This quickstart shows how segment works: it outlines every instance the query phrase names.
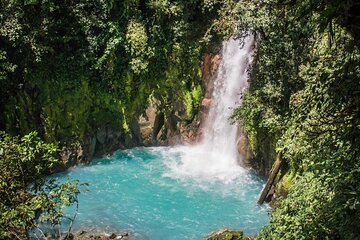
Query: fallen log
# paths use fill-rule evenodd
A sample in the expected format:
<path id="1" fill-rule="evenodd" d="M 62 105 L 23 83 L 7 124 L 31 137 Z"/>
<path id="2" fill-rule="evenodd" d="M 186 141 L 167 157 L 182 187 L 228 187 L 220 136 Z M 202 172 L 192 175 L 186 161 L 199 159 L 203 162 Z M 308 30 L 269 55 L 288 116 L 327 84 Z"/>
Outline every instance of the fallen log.
<path id="1" fill-rule="evenodd" d="M 271 189 L 272 185 L 273 185 L 277 175 L 278 174 L 282 164 L 283 160 L 282 153 L 279 153 L 275 162 L 273 165 L 272 169 L 269 176 L 266 184 L 263 190 L 257 203 L 261 205 L 262 204 L 263 204 L 268 194 Z"/>

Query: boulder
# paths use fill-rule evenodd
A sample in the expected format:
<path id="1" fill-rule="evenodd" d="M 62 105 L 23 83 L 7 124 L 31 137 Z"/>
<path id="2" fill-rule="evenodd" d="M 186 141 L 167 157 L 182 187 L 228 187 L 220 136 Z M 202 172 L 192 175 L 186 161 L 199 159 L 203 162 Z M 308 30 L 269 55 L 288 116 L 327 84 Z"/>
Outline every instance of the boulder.
<path id="1" fill-rule="evenodd" d="M 242 160 L 242 164 L 244 164 L 248 166 L 251 166 L 251 160 L 253 159 L 253 155 L 251 149 L 249 140 L 246 134 L 242 132 L 241 134 L 240 132 L 240 137 L 237 144 L 239 155 L 240 155 Z"/>
<path id="2" fill-rule="evenodd" d="M 131 238 L 127 232 L 119 233 L 114 233 L 110 234 L 104 233 L 100 233 L 96 231 L 94 232 L 88 232 L 82 231 L 79 233 L 75 234 L 75 239 L 80 240 L 111 240 L 115 239 L 116 240 L 118 239 L 127 240 Z"/>
<path id="3" fill-rule="evenodd" d="M 152 134 L 152 144 L 156 145 L 157 144 L 159 140 L 158 136 L 160 132 L 164 125 L 165 121 L 164 113 L 162 112 L 161 112 L 156 115 L 154 122 Z"/>
<path id="4" fill-rule="evenodd" d="M 152 98 L 150 104 L 141 115 L 137 117 L 137 121 L 139 126 L 140 137 L 140 141 L 142 145 L 157 145 L 157 136 L 160 131 L 164 125 L 164 113 L 160 111 L 159 107 L 161 103 L 160 101 L 154 98 Z"/>
<path id="5" fill-rule="evenodd" d="M 100 144 L 104 144 L 106 140 L 107 135 L 107 131 L 106 127 L 103 127 L 99 129 L 96 132 L 96 136 L 97 140 Z"/>
<path id="6" fill-rule="evenodd" d="M 95 135 L 92 136 L 89 136 L 85 137 L 85 139 L 83 143 L 84 159 L 86 161 L 88 161 L 94 157 L 96 147 L 97 139 Z"/>
<path id="7" fill-rule="evenodd" d="M 244 233 L 241 231 L 226 229 L 221 229 L 219 230 L 214 232 L 208 235 L 205 239 L 208 240 L 251 240 L 252 238 L 244 236 Z"/>
<path id="8" fill-rule="evenodd" d="M 133 139 L 136 141 L 133 143 L 137 144 L 140 144 L 141 142 L 141 136 L 140 125 L 138 121 L 135 117 L 133 117 L 130 123 L 130 130 L 133 136 Z"/>
<path id="9" fill-rule="evenodd" d="M 69 167 L 73 166 L 79 163 L 83 163 L 89 160 L 89 158 L 88 160 L 84 154 L 84 151 L 82 146 L 78 144 L 74 144 L 69 146 L 64 146 L 60 152 L 60 158 L 64 164 L 65 169 Z M 60 171 L 64 170 L 61 166 L 60 168 L 55 170 L 56 171 Z"/>

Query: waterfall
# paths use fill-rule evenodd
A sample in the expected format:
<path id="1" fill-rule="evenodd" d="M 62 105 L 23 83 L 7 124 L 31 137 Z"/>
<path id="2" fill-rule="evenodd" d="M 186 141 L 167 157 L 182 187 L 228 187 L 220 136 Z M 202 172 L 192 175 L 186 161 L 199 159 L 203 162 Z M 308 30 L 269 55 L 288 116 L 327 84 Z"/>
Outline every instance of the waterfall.
<path id="1" fill-rule="evenodd" d="M 248 86 L 248 69 L 251 63 L 254 49 L 254 37 L 251 35 L 244 38 L 242 42 L 238 39 L 231 39 L 223 43 L 222 52 L 222 59 L 215 82 L 209 112 L 202 131 L 203 134 L 202 139 L 196 146 L 182 148 L 183 153 L 181 158 L 181 162 L 173 163 L 170 166 L 174 173 L 181 176 L 188 176 L 203 180 L 203 178 L 228 182 L 233 180 L 244 174 L 245 170 L 239 164 L 241 157 L 238 153 L 237 146 L 237 142 L 239 137 L 238 126 L 232 123 L 231 117 L 235 108 L 241 105 L 243 92 Z"/>
<path id="2" fill-rule="evenodd" d="M 247 70 L 252 57 L 253 45 L 253 41 L 252 37 L 248 37 L 244 43 L 244 45 L 241 49 L 239 40 L 232 39 L 224 43 L 222 53 L 223 58 L 218 73 L 216 80 L 215 78 L 214 87 L 209 114 L 203 129 L 203 138 L 201 144 L 208 152 L 215 152 L 220 155 L 226 156 L 226 161 L 233 163 L 237 160 L 238 156 L 237 148 L 238 126 L 234 124 L 232 124 L 230 119 L 233 113 L 234 108 L 238 107 L 241 103 L 242 94 L 248 85 L 248 75 Z"/>

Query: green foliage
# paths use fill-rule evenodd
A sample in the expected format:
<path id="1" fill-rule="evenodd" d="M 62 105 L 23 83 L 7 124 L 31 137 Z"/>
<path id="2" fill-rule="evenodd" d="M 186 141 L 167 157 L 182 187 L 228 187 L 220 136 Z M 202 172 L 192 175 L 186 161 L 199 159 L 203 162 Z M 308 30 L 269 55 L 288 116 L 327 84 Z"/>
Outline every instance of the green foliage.
<path id="1" fill-rule="evenodd" d="M 125 48 L 127 52 L 132 58 L 130 62 L 131 69 L 136 73 L 140 73 L 148 68 L 148 64 L 149 64 L 148 60 L 153 54 L 152 50 L 148 47 L 148 39 L 144 24 L 140 22 L 132 19 L 129 23 L 126 34 L 127 45 L 126 43 Z"/>
<path id="2" fill-rule="evenodd" d="M 11 64 L 12 63 L 7 62 L 6 52 L 5 51 L 1 51 L 0 54 L 0 82 L 1 84 L 3 80 L 5 82 L 7 74 L 15 71 L 16 66 Z"/>
<path id="3" fill-rule="evenodd" d="M 136 0 L 116 1 L 111 0 L 79 1 L 0 1 L 0 130 L 4 130 L 13 135 L 23 135 L 28 133 L 32 146 L 25 145 L 26 137 L 20 140 L 1 133 L 0 162 L 2 168 L 0 194 L 1 202 L 0 239 L 26 238 L 27 232 L 38 228 L 40 221 L 56 226 L 62 217 L 62 205 L 77 203 L 78 183 L 60 185 L 52 180 L 44 180 L 44 176 L 51 172 L 53 165 L 58 164 L 54 157 L 56 149 L 53 145 L 43 143 L 32 131 L 36 129 L 45 141 L 68 146 L 82 142 L 88 136 L 94 136 L 97 130 L 106 127 L 121 130 L 126 134 L 131 133 L 131 121 L 144 111 L 151 97 L 159 99 L 161 111 L 168 114 L 174 112 L 175 106 L 187 106 L 183 117 L 191 120 L 198 111 L 201 96 L 200 77 L 200 58 L 205 45 L 200 41 L 211 23 L 212 10 L 201 11 L 203 4 L 202 0 L 182 1 L 152 0 L 140 1 Z"/>
<path id="4" fill-rule="evenodd" d="M 197 112 L 198 111 L 199 111 L 200 102 L 203 95 L 202 94 L 202 89 L 200 85 L 198 85 L 194 87 L 189 91 L 185 90 L 184 101 L 186 116 L 186 120 L 192 121 L 195 116 Z"/>
<path id="5" fill-rule="evenodd" d="M 329 185 L 330 183 L 309 173 L 296 180 L 296 184 L 291 189 L 287 197 L 282 200 L 276 210 L 272 215 L 270 226 L 265 227 L 260 234 L 260 238 L 273 239 L 316 239 L 321 237 L 323 239 L 333 239 L 337 237 L 333 235 L 328 222 L 331 215 L 327 204 L 331 202 L 334 197 L 334 193 Z"/>
<path id="6" fill-rule="evenodd" d="M 152 96 L 160 100 L 162 111 L 167 114 L 176 111 L 182 119 L 190 121 L 198 111 L 202 92 L 200 84 L 200 58 L 204 49 L 210 50 L 219 37 L 241 36 L 252 32 L 258 41 L 256 54 L 251 74 L 252 84 L 235 116 L 243 125 L 249 136 L 250 144 L 257 161 L 275 158 L 276 152 L 282 151 L 291 168 L 281 181 L 281 189 L 289 192 L 288 197 L 281 200 L 271 219 L 271 224 L 260 233 L 258 239 L 355 239 L 359 237 L 360 214 L 359 163 L 360 66 L 358 6 L 353 0 L 339 2 L 334 0 L 288 1 L 276 0 L 256 1 L 214 0 L 170 1 L 166 0 L 86 1 L 0 1 L 0 128 L 14 134 L 26 134 L 37 128 L 48 142 L 78 142 L 101 127 L 110 125 L 129 134 L 132 119 L 143 112 Z M 56 162 L 52 156 L 56 151 L 53 145 L 44 144 L 33 133 L 17 141 L 2 133 L 0 150 L 1 164 L 1 238 L 23 237 L 29 229 L 36 227 L 34 220 L 41 210 L 43 221 L 49 220 L 53 225 L 62 217 L 60 204 L 76 203 L 77 185 L 59 185 L 51 181 L 40 180 Z"/>
<path id="7" fill-rule="evenodd" d="M 48 142 L 82 141 L 86 134 L 93 134 L 96 129 L 110 125 L 127 133 L 131 132 L 131 120 L 143 112 L 151 98 L 159 99 L 163 113 L 174 113 L 186 120 L 192 120 L 198 111 L 202 93 L 200 85 L 200 57 L 204 50 L 214 51 L 219 37 L 242 36 L 253 32 L 257 40 L 257 49 L 251 73 L 251 86 L 235 116 L 243 125 L 248 134 L 256 160 L 275 158 L 276 152 L 282 151 L 292 173 L 286 173 L 282 181 L 284 189 L 289 190 L 289 197 L 280 201 L 268 227 L 259 235 L 258 239 L 355 239 L 359 237 L 359 178 L 360 94 L 359 9 L 356 1 L 315 0 L 299 1 L 268 0 L 262 1 L 209 0 L 173 1 L 166 0 L 86 1 L 0 1 L 0 128 L 14 134 L 25 134 L 37 128 Z M 7 155 L 0 154 L 6 163 L 3 169 L 8 169 L 8 176 L 18 181 L 13 191 L 26 191 L 25 203 L 16 195 L 11 195 L 15 203 L 4 211 L 4 225 L 14 220 L 16 232 L 10 234 L 24 234 L 24 230 L 32 227 L 35 212 L 53 197 L 71 203 L 58 195 L 72 192 L 56 190 L 49 198 L 41 198 L 36 191 L 26 192 L 29 182 L 36 182 L 49 170 L 39 156 L 55 153 L 42 143 L 37 147 L 25 147 L 25 140 L 14 140 L 3 134 L 1 140 L 8 148 L 1 148 Z M 36 179 L 23 179 L 14 164 L 24 157 L 26 166 L 20 169 L 36 173 Z M 58 205 L 49 204 L 42 213 L 58 211 Z M 51 189 L 61 189 L 51 183 L 41 183 Z M 38 156 L 26 161 L 25 152 Z M 0 237 L 10 237 L 7 226 Z"/>
<path id="8" fill-rule="evenodd" d="M 156 0 L 138 1 L 79 1 L 68 2 L 51 0 L 26 2 L 18 1 L 1 1 L 0 21 L 0 78 L 2 84 L 0 106 L 0 128 L 14 134 L 25 134 L 35 129 L 48 141 L 53 142 L 81 141 L 87 133 L 91 135 L 93 131 L 104 125 L 109 124 L 118 129 L 126 128 L 131 119 L 142 113 L 147 105 L 149 96 L 153 95 L 160 100 L 164 112 L 171 112 L 175 102 L 183 100 L 186 92 L 192 91 L 192 87 L 200 85 L 200 58 L 205 45 L 200 41 L 211 23 L 213 10 L 200 11 L 203 7 L 203 2 L 199 0 L 187 1 L 160 1 Z M 193 105 L 195 113 L 198 108 L 199 96 L 192 95 Z"/>
<path id="9" fill-rule="evenodd" d="M 39 223 L 46 223 L 55 226 L 59 224 L 60 219 L 64 216 L 62 211 L 64 206 L 68 206 L 76 203 L 80 185 L 78 182 L 66 182 L 62 184 L 56 183 L 54 179 L 45 179 L 44 177 L 59 164 L 55 157 L 57 150 L 56 146 L 52 144 L 47 144 L 40 140 L 40 139 L 35 131 L 25 136 L 20 139 L 11 137 L 3 132 L 0 132 L 0 227 L 0 239 L 26 239 L 30 230 L 39 230 Z"/>
<path id="10" fill-rule="evenodd" d="M 285 196 L 287 195 L 295 180 L 295 175 L 296 175 L 293 169 L 289 169 L 291 170 L 288 170 L 284 173 L 282 173 L 282 176 L 280 174 L 279 179 L 280 177 L 282 178 L 278 180 L 277 187 L 278 194 L 281 196 Z"/>
<path id="11" fill-rule="evenodd" d="M 191 119 L 194 113 L 193 112 L 194 110 L 193 101 L 192 97 L 191 92 L 186 92 L 184 97 L 186 112 L 186 116 L 188 120 L 192 120 Z"/>
<path id="12" fill-rule="evenodd" d="M 199 107 L 202 97 L 203 97 L 203 93 L 201 85 L 196 85 L 198 86 L 194 86 L 191 92 L 191 94 L 193 99 L 194 105 L 195 107 Z"/>
<path id="13" fill-rule="evenodd" d="M 337 1 L 265 1 L 260 4 L 250 1 L 243 1 L 239 3 L 232 1 L 223 5 L 221 16 L 226 15 L 236 24 L 240 36 L 251 29 L 257 38 L 258 42 L 254 65 L 251 72 L 252 83 L 248 93 L 244 96 L 243 106 L 234 113 L 243 124 L 249 135 L 252 149 L 264 159 L 269 151 L 282 151 L 292 173 L 285 173 L 284 179 L 280 181 L 280 187 L 289 191 L 287 197 L 279 200 L 278 205 L 272 215 L 270 225 L 259 234 L 258 239 L 357 239 L 360 235 L 358 228 L 360 216 L 359 195 L 359 158 L 360 143 L 358 139 L 360 122 L 359 113 L 360 72 L 358 67 L 360 63 L 358 35 L 352 30 L 360 25 L 350 15 L 355 14 L 351 7 L 356 8 L 355 1 L 338 2 Z M 231 20 L 219 19 L 214 26 L 224 26 Z M 262 148 L 270 141 L 270 149 Z M 345 18 L 349 18 L 349 22 L 344 23 Z"/>
<path id="14" fill-rule="evenodd" d="M 82 80 L 81 84 L 75 88 L 67 90 L 67 94 L 62 96 L 58 94 L 63 92 L 61 88 L 65 86 L 59 86 L 56 91 L 50 86 L 51 91 L 48 96 L 52 97 L 43 103 L 43 115 L 45 135 L 48 141 L 53 142 L 61 139 L 74 138 L 83 139 L 84 136 L 89 128 L 90 108 L 93 104 L 91 102 L 92 97 L 87 80 Z M 48 86 L 44 86 L 45 89 Z"/>

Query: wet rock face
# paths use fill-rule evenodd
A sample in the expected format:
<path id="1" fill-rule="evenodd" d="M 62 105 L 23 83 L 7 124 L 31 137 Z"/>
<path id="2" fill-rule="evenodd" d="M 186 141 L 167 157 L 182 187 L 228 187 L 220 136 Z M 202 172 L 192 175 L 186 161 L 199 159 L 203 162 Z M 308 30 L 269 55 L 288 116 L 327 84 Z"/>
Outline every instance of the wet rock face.
<path id="1" fill-rule="evenodd" d="M 124 145 L 125 143 L 123 133 L 119 130 L 113 128 L 113 127 L 109 126 L 105 126 L 96 130 L 96 141 L 95 145 L 94 152 L 88 152 L 87 159 L 91 159 L 94 156 L 102 156 L 107 154 L 111 154 L 114 151 L 125 147 Z M 92 139 L 91 135 L 88 138 Z M 87 148 L 85 148 L 89 150 L 91 149 Z"/>
<path id="2" fill-rule="evenodd" d="M 203 55 L 202 64 L 202 83 L 204 91 L 204 97 L 200 103 L 200 112 L 198 116 L 190 123 L 183 121 L 182 113 L 184 112 L 183 105 L 178 103 L 174 105 L 174 111 L 165 117 L 166 139 L 164 143 L 169 145 L 180 144 L 193 144 L 197 142 L 201 139 L 202 133 L 201 129 L 205 122 L 211 105 L 213 88 L 214 88 L 214 81 L 217 75 L 217 72 L 222 59 L 220 54 L 215 54 L 207 53 Z"/>
<path id="3" fill-rule="evenodd" d="M 129 132 L 125 133 L 121 130 L 115 128 L 110 125 L 105 125 L 95 130 L 93 134 L 85 137 L 81 144 L 80 143 L 65 147 L 60 153 L 60 157 L 66 168 L 82 163 L 86 163 L 95 157 L 99 157 L 110 154 L 119 149 L 124 149 L 139 146 L 151 146 L 160 144 L 164 144 L 163 138 L 164 114 L 155 107 L 151 105 L 145 112 L 145 113 L 138 118 L 134 117 L 129 124 Z"/>
<path id="4" fill-rule="evenodd" d="M 246 165 L 244 166 L 252 167 L 252 165 L 253 153 L 252 153 L 249 140 L 245 132 L 241 130 L 240 131 L 240 135 L 237 147 L 238 147 L 238 151 L 240 156 L 242 156 L 242 163 L 240 163 Z"/>
<path id="5" fill-rule="evenodd" d="M 208 109 L 210 108 L 211 104 L 211 98 L 203 98 L 202 102 L 201 103 L 202 108 L 209 110 Z"/>
<path id="6" fill-rule="evenodd" d="M 116 150 L 140 146 L 174 145 L 177 144 L 192 144 L 198 141 L 202 137 L 201 129 L 207 117 L 208 111 L 211 105 L 211 99 L 213 90 L 213 86 L 221 60 L 221 55 L 217 54 L 205 54 L 202 61 L 202 75 L 203 89 L 205 90 L 204 97 L 201 102 L 201 112 L 196 118 L 189 123 L 185 116 L 186 114 L 184 103 L 180 101 L 174 103 L 172 111 L 165 114 L 163 109 L 161 109 L 161 102 L 157 99 L 153 99 L 148 107 L 144 112 L 133 117 L 129 124 L 129 132 L 125 133 L 106 124 L 84 138 L 83 142 L 77 146 L 72 146 L 68 147 L 61 152 L 60 157 L 67 167 L 81 163 L 88 162 L 94 157 L 98 157 L 110 154 Z"/>
<path id="7" fill-rule="evenodd" d="M 202 78 L 205 91 L 205 98 L 211 98 L 211 97 L 213 90 L 214 85 L 214 80 L 216 77 L 218 69 L 220 65 L 221 61 L 222 58 L 220 54 L 205 54 L 203 58 L 202 67 Z"/>
<path id="8" fill-rule="evenodd" d="M 128 142 L 121 131 L 115 129 L 109 126 L 104 126 L 104 127 L 97 129 L 93 135 L 89 135 L 84 138 L 82 144 L 78 143 L 73 144 L 65 147 L 61 150 L 60 154 L 60 158 L 64 164 L 66 168 L 82 163 L 87 163 L 93 158 L 110 154 L 116 150 L 123 149 L 127 147 L 136 146 L 137 143 L 132 139 Z"/>
<path id="9" fill-rule="evenodd" d="M 190 138 L 196 141 L 200 141 L 202 136 L 202 129 L 207 120 L 208 115 L 210 107 L 212 103 L 212 97 L 214 86 L 214 82 L 217 76 L 218 71 L 222 58 L 220 54 L 214 54 L 208 53 L 204 55 L 202 63 L 202 78 L 203 88 L 205 91 L 204 97 L 201 102 L 201 112 L 198 121 L 196 129 L 192 128 L 192 133 L 188 132 L 187 135 L 191 136 Z"/>
<path id="10" fill-rule="evenodd" d="M 157 145 L 162 144 L 161 136 L 159 136 L 159 134 L 165 123 L 164 114 L 161 110 L 160 107 L 161 103 L 158 99 L 153 99 L 153 100 L 149 107 L 146 109 L 144 113 L 139 116 L 138 121 L 140 128 L 140 133 L 139 137 L 142 144 L 142 145 L 149 146 Z"/>
<path id="11" fill-rule="evenodd" d="M 64 167 L 67 168 L 75 165 L 79 163 L 83 162 L 83 152 L 81 146 L 73 146 L 71 147 L 65 148 L 64 147 L 60 153 L 60 158 L 64 164 Z M 65 170 L 63 169 L 58 169 L 61 170 Z"/>

